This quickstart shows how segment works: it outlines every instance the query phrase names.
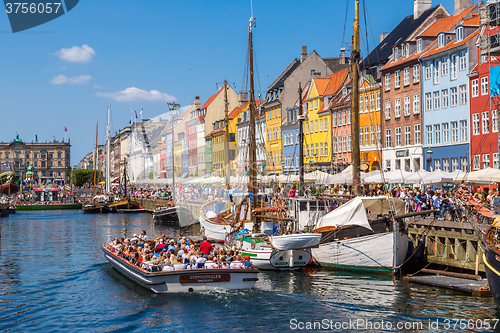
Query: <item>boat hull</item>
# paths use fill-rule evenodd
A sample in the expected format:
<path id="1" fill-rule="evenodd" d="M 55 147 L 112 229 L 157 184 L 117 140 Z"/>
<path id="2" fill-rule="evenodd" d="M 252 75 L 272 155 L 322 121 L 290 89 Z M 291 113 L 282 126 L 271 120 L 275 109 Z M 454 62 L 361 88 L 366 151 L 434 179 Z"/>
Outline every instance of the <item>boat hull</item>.
<path id="1" fill-rule="evenodd" d="M 377 273 L 393 274 L 397 272 L 405 260 L 409 241 L 408 236 L 398 231 L 366 235 L 347 239 L 330 241 L 319 245 L 319 247 L 312 250 L 315 260 L 323 267 L 342 270 L 346 270 L 367 271 Z"/>
<path id="2" fill-rule="evenodd" d="M 67 210 L 82 209 L 82 205 L 81 203 L 77 203 L 75 204 L 58 204 L 36 205 L 18 205 L 17 204 L 16 209 L 20 211 L 42 210 Z"/>
<path id="3" fill-rule="evenodd" d="M 94 214 L 109 213 L 109 207 L 105 206 L 83 206 L 82 208 L 82 212 L 88 214 Z"/>
<path id="4" fill-rule="evenodd" d="M 492 248 L 488 239 L 489 234 L 493 231 L 490 226 L 490 229 L 486 233 L 484 237 L 484 244 L 485 250 L 483 260 L 485 264 L 485 269 L 488 282 L 490 287 L 491 293 L 496 305 L 500 308 L 500 253 L 497 252 Z"/>
<path id="5" fill-rule="evenodd" d="M 155 209 L 153 213 L 153 218 L 155 221 L 167 223 L 177 224 L 181 227 L 185 227 L 192 224 L 195 220 L 191 213 L 188 209 L 178 206 L 173 207 L 163 207 Z"/>
<path id="6" fill-rule="evenodd" d="M 271 243 L 275 249 L 285 250 L 288 249 L 301 249 L 314 247 L 318 245 L 321 239 L 322 235 L 321 233 L 306 233 L 302 234 L 296 234 L 276 236 L 270 236 Z"/>
<path id="7" fill-rule="evenodd" d="M 224 290 L 251 289 L 257 280 L 258 269 L 202 269 L 147 273 L 131 264 L 118 257 L 103 247 L 104 256 L 116 270 L 129 279 L 139 285 L 156 293 L 198 292 L 201 291 Z"/>
<path id="8" fill-rule="evenodd" d="M 210 221 L 205 219 L 200 215 L 199 219 L 201 227 L 204 229 L 203 234 L 209 239 L 221 242 L 225 241 L 227 235 L 232 231 L 232 225 L 220 224 L 214 223 Z"/>
<path id="9" fill-rule="evenodd" d="M 135 201 L 131 200 L 121 200 L 121 201 L 114 203 L 110 204 L 109 207 L 110 212 L 120 212 L 120 210 L 139 209 L 140 207 L 139 203 Z"/>

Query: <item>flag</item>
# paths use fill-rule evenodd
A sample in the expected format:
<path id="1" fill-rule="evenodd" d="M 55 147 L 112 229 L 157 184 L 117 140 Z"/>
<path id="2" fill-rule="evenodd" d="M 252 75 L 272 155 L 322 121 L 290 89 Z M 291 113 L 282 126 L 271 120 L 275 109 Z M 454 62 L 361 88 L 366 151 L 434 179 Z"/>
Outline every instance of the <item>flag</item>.
<path id="1" fill-rule="evenodd" d="M 134 110 L 135 114 L 135 118 L 137 119 L 138 118 L 136 110 L 135 112 Z"/>
<path id="2" fill-rule="evenodd" d="M 141 106 L 141 110 L 140 112 L 141 118 L 143 113 L 143 108 Z"/>
<path id="3" fill-rule="evenodd" d="M 66 133 L 67 131 L 67 129 L 65 125 L 64 130 Z"/>

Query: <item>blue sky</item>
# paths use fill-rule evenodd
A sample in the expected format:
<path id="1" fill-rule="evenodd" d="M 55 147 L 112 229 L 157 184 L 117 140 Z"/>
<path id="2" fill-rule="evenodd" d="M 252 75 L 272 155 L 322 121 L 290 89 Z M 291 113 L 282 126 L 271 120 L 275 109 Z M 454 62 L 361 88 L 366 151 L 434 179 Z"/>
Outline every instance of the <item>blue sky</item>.
<path id="1" fill-rule="evenodd" d="M 32 141 L 37 133 L 39 141 L 62 140 L 65 126 L 72 145 L 72 165 L 76 164 L 85 154 L 93 149 L 95 134 L 95 123 L 99 122 L 99 142 L 104 144 L 107 104 L 111 104 L 112 116 L 111 127 L 112 133 L 128 125 L 131 109 L 139 111 L 144 107 L 144 119 L 167 112 L 166 102 L 173 99 L 184 106 L 194 101 L 195 96 L 200 96 L 202 103 L 217 90 L 216 84 L 226 79 L 238 90 L 242 89 L 247 46 L 247 29 L 250 16 L 250 0 L 223 1 L 189 0 L 124 0 L 114 1 L 82 0 L 73 10 L 50 22 L 23 32 L 13 34 L 6 13 L 0 14 L 0 37 L 2 48 L 0 55 L 0 113 L 4 125 L 0 135 L 0 141 L 8 142 L 14 138 L 16 129 L 23 140 Z M 300 46 L 307 45 L 309 53 L 314 49 L 323 57 L 335 57 L 351 41 L 354 0 L 314 0 L 310 1 L 280 0 L 254 0 L 253 4 L 257 25 L 254 31 L 255 56 L 258 78 L 256 86 L 264 96 L 267 87 L 295 57 L 300 57 Z M 365 0 L 368 13 L 368 49 L 374 49 L 380 33 L 391 31 L 403 17 L 413 13 L 413 0 Z M 448 11 L 453 12 L 453 0 L 441 1 Z M 366 38 L 362 37 L 362 55 L 367 54 Z M 347 1 L 349 5 L 345 34 L 343 38 Z M 360 31 L 365 36 L 365 26 Z"/>

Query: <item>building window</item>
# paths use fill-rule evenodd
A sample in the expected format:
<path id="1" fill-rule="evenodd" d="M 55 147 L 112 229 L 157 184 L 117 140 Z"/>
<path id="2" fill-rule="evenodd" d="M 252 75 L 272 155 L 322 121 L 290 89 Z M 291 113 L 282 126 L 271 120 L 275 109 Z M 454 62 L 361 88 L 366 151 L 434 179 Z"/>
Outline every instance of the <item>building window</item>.
<path id="1" fill-rule="evenodd" d="M 368 144 L 373 145 L 377 144 L 375 142 L 375 126 L 370 126 L 370 143 Z"/>
<path id="2" fill-rule="evenodd" d="M 451 107 L 453 107 L 457 105 L 458 101 L 457 87 L 452 87 L 451 89 L 450 87 L 451 97 Z"/>
<path id="3" fill-rule="evenodd" d="M 397 61 L 398 59 L 398 49 L 399 48 L 395 47 L 393 49 L 393 61 Z"/>
<path id="4" fill-rule="evenodd" d="M 454 143 L 458 142 L 458 124 L 456 121 L 451 123 L 452 131 L 452 143 Z"/>
<path id="5" fill-rule="evenodd" d="M 448 158 L 444 158 L 443 161 L 443 171 L 445 172 L 449 172 L 449 160 Z"/>
<path id="6" fill-rule="evenodd" d="M 396 147 L 402 146 L 401 145 L 401 127 L 396 127 L 395 130 L 395 143 Z"/>
<path id="7" fill-rule="evenodd" d="M 328 144 L 326 141 L 324 144 L 324 156 L 327 157 L 328 157 Z"/>
<path id="8" fill-rule="evenodd" d="M 374 111 L 375 109 L 375 96 L 372 92 L 372 94 L 370 94 L 370 111 Z"/>
<path id="9" fill-rule="evenodd" d="M 445 37 L 444 33 L 442 33 L 438 35 L 438 48 L 441 48 L 445 46 Z"/>
<path id="10" fill-rule="evenodd" d="M 434 72 L 434 84 L 438 84 L 439 82 L 439 60 L 434 60 L 433 64 Z"/>
<path id="11" fill-rule="evenodd" d="M 467 167 L 468 165 L 468 161 L 467 157 L 461 157 L 461 162 L 460 167 L 461 165 L 461 171 L 466 172 L 468 171 Z"/>
<path id="12" fill-rule="evenodd" d="M 390 119 L 391 115 L 391 103 L 390 101 L 386 101 L 385 104 L 385 119 Z"/>
<path id="13" fill-rule="evenodd" d="M 376 125 L 377 137 L 377 145 L 380 145 L 381 143 L 381 125 Z"/>
<path id="14" fill-rule="evenodd" d="M 323 142 L 320 143 L 320 147 L 319 156 L 322 157 L 323 157 Z"/>
<path id="15" fill-rule="evenodd" d="M 337 153 L 337 139 L 338 138 L 334 137 L 333 142 L 333 153 Z"/>
<path id="16" fill-rule="evenodd" d="M 333 115 L 332 125 L 334 128 L 337 127 L 337 112 L 334 112 Z"/>
<path id="17" fill-rule="evenodd" d="M 347 136 L 348 142 L 348 151 L 351 151 L 352 150 L 351 139 L 351 135 L 349 135 Z"/>
<path id="18" fill-rule="evenodd" d="M 431 62 L 427 62 L 425 68 L 425 80 L 429 80 L 431 77 Z"/>
<path id="19" fill-rule="evenodd" d="M 410 71 L 409 67 L 405 67 L 407 68 L 404 68 L 404 84 L 405 86 L 409 85 L 410 81 Z"/>
<path id="20" fill-rule="evenodd" d="M 480 170 L 480 155 L 474 155 L 473 158 L 473 166 L 475 171 L 478 170 Z"/>
<path id="21" fill-rule="evenodd" d="M 473 135 L 479 135 L 480 133 L 479 126 L 480 122 L 479 117 L 479 113 L 474 113 L 472 116 L 473 131 Z"/>
<path id="22" fill-rule="evenodd" d="M 427 140 L 427 144 L 430 145 L 433 143 L 432 138 L 432 125 L 427 125 L 426 128 L 426 134 Z"/>
<path id="23" fill-rule="evenodd" d="M 345 126 L 346 124 L 346 110 L 343 110 L 342 113 L 342 125 Z"/>
<path id="24" fill-rule="evenodd" d="M 436 110 L 440 109 L 440 96 L 439 91 L 436 91 L 433 93 L 434 97 L 434 110 Z"/>
<path id="25" fill-rule="evenodd" d="M 441 137 L 440 126 L 439 124 L 435 124 L 434 127 L 435 140 L 435 144 L 441 144 Z"/>
<path id="26" fill-rule="evenodd" d="M 481 78 L 481 94 L 484 95 L 488 95 L 489 91 L 488 90 L 488 76 L 485 76 Z"/>
<path id="27" fill-rule="evenodd" d="M 448 75 L 448 64 L 446 56 L 441 59 L 441 74 L 443 77 Z"/>
<path id="28" fill-rule="evenodd" d="M 412 126 L 409 125 L 405 126 L 405 145 L 411 145 L 411 127 Z"/>
<path id="29" fill-rule="evenodd" d="M 456 41 L 459 42 L 463 40 L 464 38 L 464 28 L 461 26 L 457 28 L 456 33 Z"/>
<path id="30" fill-rule="evenodd" d="M 458 158 L 452 158 L 451 160 L 452 164 L 452 168 L 451 170 L 452 172 L 458 170 L 459 168 L 458 162 Z"/>
<path id="31" fill-rule="evenodd" d="M 419 82 L 420 75 L 419 70 L 420 69 L 419 64 L 415 64 L 413 67 L 413 82 L 415 83 Z"/>
<path id="32" fill-rule="evenodd" d="M 499 168 L 499 153 L 493 153 L 493 168 L 498 170 Z"/>
<path id="33" fill-rule="evenodd" d="M 376 95 L 376 110 L 380 110 L 381 106 L 381 96 L 380 92 L 377 92 Z"/>
<path id="34" fill-rule="evenodd" d="M 498 132 L 499 121 L 499 117 L 498 110 L 494 109 L 496 110 L 492 110 L 492 132 Z"/>
<path id="35" fill-rule="evenodd" d="M 318 133 L 318 120 L 316 119 L 314 123 L 315 133 Z"/>
<path id="36" fill-rule="evenodd" d="M 386 160 L 386 169 L 387 171 L 391 171 L 391 160 Z"/>
<path id="37" fill-rule="evenodd" d="M 460 88 L 460 104 L 462 105 L 467 103 L 467 96 L 466 85 L 460 85 L 459 90 Z"/>
<path id="38" fill-rule="evenodd" d="M 453 80 L 457 79 L 457 71 L 456 56 L 457 55 L 453 54 L 451 55 L 450 56 L 450 64 L 451 80 Z"/>
<path id="39" fill-rule="evenodd" d="M 443 134 L 443 143 L 445 144 L 449 143 L 449 123 L 444 123 L 442 124 Z"/>
<path id="40" fill-rule="evenodd" d="M 364 98 L 364 112 L 368 112 L 369 108 L 368 95 L 365 95 Z"/>
<path id="41" fill-rule="evenodd" d="M 384 87 L 385 91 L 391 90 L 390 89 L 390 74 L 385 74 L 385 82 Z"/>
<path id="42" fill-rule="evenodd" d="M 326 132 L 328 129 L 328 118 L 324 118 L 323 122 L 324 126 L 323 130 Z"/>
<path id="43" fill-rule="evenodd" d="M 427 93 L 425 94 L 426 102 L 426 111 L 431 111 L 432 109 L 432 100 L 431 93 Z"/>
<path id="44" fill-rule="evenodd" d="M 385 147 L 387 148 L 391 148 L 392 146 L 392 140 L 391 133 L 391 129 L 386 129 L 386 130 Z"/>
<path id="45" fill-rule="evenodd" d="M 415 124 L 414 127 L 414 144 L 417 145 L 421 144 L 421 125 L 419 124 Z"/>
<path id="46" fill-rule="evenodd" d="M 400 159 L 396 159 L 395 162 L 395 170 L 400 170 L 401 168 L 401 161 Z"/>
<path id="47" fill-rule="evenodd" d="M 359 130 L 359 145 L 362 146 L 363 144 L 363 127 L 360 127 Z"/>
<path id="48" fill-rule="evenodd" d="M 370 127 L 366 126 L 364 128 L 364 144 L 362 145 L 366 146 L 370 145 L 369 138 L 369 128 Z"/>
<path id="49" fill-rule="evenodd" d="M 485 134 L 489 133 L 489 115 L 488 111 L 486 111 L 481 113 L 482 121 L 482 133 Z"/>
<path id="50" fill-rule="evenodd" d="M 471 80 L 471 83 L 472 97 L 477 97 L 479 94 L 478 79 L 473 79 L 475 80 Z"/>
<path id="51" fill-rule="evenodd" d="M 487 169 L 486 168 L 490 167 L 490 156 L 488 152 L 487 154 L 483 154 L 482 157 L 482 163 L 483 169 Z"/>
<path id="52" fill-rule="evenodd" d="M 442 103 L 442 107 L 443 109 L 448 107 L 449 102 L 448 95 L 448 91 L 449 90 L 445 89 L 441 91 Z"/>
<path id="53" fill-rule="evenodd" d="M 466 65 L 466 51 L 461 51 L 459 54 L 459 70 L 461 71 L 466 70 L 467 66 Z"/>
<path id="54" fill-rule="evenodd" d="M 422 51 L 422 41 L 421 39 L 417 39 L 417 53 L 423 52 Z"/>
<path id="55" fill-rule="evenodd" d="M 410 116 L 410 96 L 408 96 L 404 98 L 404 116 Z"/>
<path id="56" fill-rule="evenodd" d="M 441 161 L 440 159 L 436 159 L 435 161 L 434 159 L 435 170 L 441 170 Z"/>
<path id="57" fill-rule="evenodd" d="M 413 100 L 413 113 L 415 114 L 419 114 L 420 112 L 420 96 L 419 94 L 415 94 Z"/>
<path id="58" fill-rule="evenodd" d="M 395 118 L 399 118 L 401 115 L 401 101 L 400 99 L 396 99 L 395 102 Z"/>
<path id="59" fill-rule="evenodd" d="M 400 88 L 400 71 L 398 70 L 399 71 L 395 71 L 394 76 L 395 86 L 396 90 L 398 88 Z"/>

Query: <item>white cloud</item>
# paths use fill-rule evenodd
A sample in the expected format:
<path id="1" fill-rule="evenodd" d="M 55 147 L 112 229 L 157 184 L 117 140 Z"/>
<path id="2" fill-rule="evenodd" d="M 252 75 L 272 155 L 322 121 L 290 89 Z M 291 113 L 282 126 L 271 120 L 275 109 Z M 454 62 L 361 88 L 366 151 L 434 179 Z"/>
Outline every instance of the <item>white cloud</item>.
<path id="1" fill-rule="evenodd" d="M 67 77 L 64 75 L 59 75 L 54 77 L 51 81 L 51 83 L 56 84 L 67 84 L 65 83 L 74 84 L 84 84 L 88 83 L 92 79 L 91 75 L 83 75 L 71 77 Z"/>
<path id="2" fill-rule="evenodd" d="M 104 97 L 113 99 L 120 102 L 135 101 L 158 101 L 167 102 L 174 101 L 177 99 L 175 97 L 161 92 L 157 90 L 149 90 L 151 91 L 144 90 L 134 87 L 129 87 L 124 90 L 115 92 L 97 92 L 96 95 L 100 97 Z"/>
<path id="3" fill-rule="evenodd" d="M 70 62 L 77 62 L 84 63 L 89 62 L 96 53 L 93 48 L 89 47 L 86 43 L 80 47 L 78 46 L 74 46 L 70 48 L 63 48 L 55 53 L 59 58 L 65 61 Z"/>

